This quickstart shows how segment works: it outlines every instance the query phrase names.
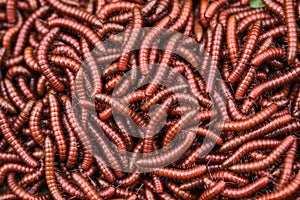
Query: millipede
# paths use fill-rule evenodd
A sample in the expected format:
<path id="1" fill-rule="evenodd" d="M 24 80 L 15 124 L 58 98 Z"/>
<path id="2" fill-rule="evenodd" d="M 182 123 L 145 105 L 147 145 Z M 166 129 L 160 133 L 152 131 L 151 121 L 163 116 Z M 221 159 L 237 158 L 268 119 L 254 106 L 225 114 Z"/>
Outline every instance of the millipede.
<path id="1" fill-rule="evenodd" d="M 243 53 L 242 53 L 237 65 L 231 73 L 228 79 L 229 82 L 232 83 L 236 82 L 240 77 L 245 69 L 251 58 L 251 56 L 257 43 L 259 34 L 260 34 L 261 25 L 261 21 L 258 21 L 254 23 L 247 37 L 246 43 L 243 49 Z"/>
<path id="2" fill-rule="evenodd" d="M 298 57 L 300 46 L 298 35 L 300 3 L 293 0 L 263 0 L 259 1 L 241 0 L 200 1 L 186 0 L 131 0 L 127 1 L 109 0 L 52 0 L 0 0 L 0 79 L 0 169 L 1 199 L 137 199 L 249 199 L 299 199 L 299 176 L 298 133 L 300 129 L 300 92 L 299 87 L 300 61 Z"/>

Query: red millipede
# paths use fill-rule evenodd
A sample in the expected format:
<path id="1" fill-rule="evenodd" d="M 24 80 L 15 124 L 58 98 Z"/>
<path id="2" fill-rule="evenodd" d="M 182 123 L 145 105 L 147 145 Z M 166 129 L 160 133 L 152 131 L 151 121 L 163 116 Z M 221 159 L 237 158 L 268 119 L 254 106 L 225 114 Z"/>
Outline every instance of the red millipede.
<path id="1" fill-rule="evenodd" d="M 258 21 L 262 21 L 262 20 L 271 18 L 271 15 L 269 13 L 263 12 L 259 12 L 261 13 L 256 13 L 249 15 L 245 16 L 238 24 L 237 30 L 237 34 L 240 34 L 248 28 L 248 26 L 249 26 L 253 23 L 257 22 Z"/>
<path id="2" fill-rule="evenodd" d="M 271 105 L 267 107 L 259 112 L 253 115 L 246 120 L 237 121 L 229 122 L 217 122 L 214 126 L 217 130 L 228 131 L 240 131 L 249 129 L 259 124 L 267 119 L 273 114 L 277 111 L 277 105 L 275 104 L 271 104 Z"/>
<path id="3" fill-rule="evenodd" d="M 9 68 L 14 66 L 15 65 L 21 65 L 21 64 L 23 61 L 23 55 L 18 55 L 20 56 L 16 56 L 11 58 L 6 59 L 4 62 L 5 67 Z"/>
<path id="4" fill-rule="evenodd" d="M 128 2 L 123 1 L 119 2 L 111 2 L 107 4 L 103 5 L 102 9 L 97 13 L 95 14 L 102 20 L 106 20 L 107 17 L 113 13 L 119 11 L 129 11 L 133 9 L 135 7 L 141 7 L 140 4 L 135 3 L 131 2 Z"/>
<path id="5" fill-rule="evenodd" d="M 79 150 L 77 146 L 78 145 L 77 140 L 71 127 L 65 115 L 62 118 L 62 122 L 68 134 L 69 141 L 68 142 L 69 146 L 67 158 L 67 162 L 66 166 L 69 168 L 74 168 L 77 162 L 77 158 L 78 156 Z"/>
<path id="6" fill-rule="evenodd" d="M 4 137 L 14 150 L 27 165 L 31 167 L 36 167 L 38 164 L 38 162 L 32 158 L 21 143 L 16 137 L 14 133 L 12 131 L 6 119 L 5 115 L 2 110 L 1 108 L 0 110 L 0 126 Z"/>
<path id="7" fill-rule="evenodd" d="M 20 76 L 20 77 L 17 78 L 19 88 L 21 92 L 27 100 L 35 100 L 35 95 L 31 89 L 30 90 L 28 83 L 27 85 L 27 81 L 25 77 Z"/>
<path id="8" fill-rule="evenodd" d="M 220 8 L 228 3 L 228 0 L 221 0 L 219 1 L 214 1 L 209 4 L 206 10 L 205 15 L 206 18 L 209 18 L 213 17 Z"/>
<path id="9" fill-rule="evenodd" d="M 78 62 L 70 58 L 63 56 L 56 55 L 52 55 L 48 57 L 50 63 L 58 66 L 67 68 L 71 70 L 75 73 L 78 72 L 81 66 L 82 65 Z"/>
<path id="10" fill-rule="evenodd" d="M 261 23 L 260 21 L 256 21 L 251 28 L 251 29 L 247 37 L 246 43 L 243 49 L 243 53 L 242 53 L 240 58 L 236 66 L 231 73 L 228 79 L 229 82 L 232 83 L 236 82 L 241 76 L 250 60 L 256 46 L 260 32 L 261 27 Z"/>
<path id="11" fill-rule="evenodd" d="M 45 174 L 46 182 L 50 192 L 54 199 L 64 199 L 58 188 L 55 177 L 54 167 L 55 163 L 54 162 L 55 152 L 53 144 L 48 135 L 45 139 L 44 149 L 45 159 Z"/>
<path id="12" fill-rule="evenodd" d="M 116 23 L 105 23 L 102 29 L 98 29 L 97 32 L 102 39 L 106 34 L 107 34 L 111 40 L 113 38 L 112 35 L 108 34 L 111 32 L 119 32 L 124 31 L 125 27 L 121 25 Z M 113 35 L 122 39 L 122 41 L 119 42 L 121 43 L 123 41 L 123 35 L 117 34 Z"/>
<path id="13" fill-rule="evenodd" d="M 166 192 L 161 192 L 163 193 L 156 193 L 157 196 L 163 200 L 175 200 L 175 198 Z M 147 180 L 146 181 L 145 179 L 144 184 L 148 187 L 153 191 L 155 191 L 155 189 L 151 182 Z"/>
<path id="14" fill-rule="evenodd" d="M 169 181 L 168 182 L 164 182 L 164 185 L 173 193 L 177 196 L 185 200 L 194 199 L 195 199 L 195 196 L 194 195 L 187 191 L 181 190 L 179 186 L 173 182 Z"/>
<path id="15" fill-rule="evenodd" d="M 227 106 L 228 112 L 233 120 L 238 121 L 242 120 L 246 120 L 250 118 L 250 116 L 249 115 L 245 115 L 242 113 L 240 111 L 237 104 L 236 103 L 232 98 L 228 98 L 230 99 L 227 99 Z"/>
<path id="16" fill-rule="evenodd" d="M 6 175 L 10 172 L 28 173 L 31 173 L 35 170 L 32 168 L 21 164 L 13 163 L 6 163 L 2 165 L 1 164 L 0 171 L 0 185 L 3 185 L 5 178 Z"/>
<path id="17" fill-rule="evenodd" d="M 213 199 L 225 189 L 226 185 L 227 184 L 223 181 L 220 181 L 218 182 L 214 185 L 205 190 L 198 199 L 199 200 L 209 200 Z"/>
<path id="18" fill-rule="evenodd" d="M 288 71 L 284 73 L 279 76 L 272 78 L 257 85 L 250 91 L 248 95 L 251 99 L 255 100 L 264 92 L 275 87 L 277 87 L 280 85 L 282 85 L 288 83 L 297 78 L 300 74 L 300 63 L 297 63 L 295 67 Z"/>
<path id="19" fill-rule="evenodd" d="M 99 70 L 95 59 L 93 56 L 90 48 L 89 45 L 85 39 L 81 39 L 81 46 L 84 60 L 89 68 L 88 70 L 90 71 L 91 76 L 93 84 L 93 89 L 91 93 L 92 97 L 94 97 L 96 93 L 100 92 L 102 91 L 102 87 L 101 74 Z"/>
<path id="20" fill-rule="evenodd" d="M 282 142 L 282 143 L 275 148 L 265 159 L 248 163 L 246 163 L 236 164 L 229 167 L 230 170 L 238 172 L 247 172 L 256 171 L 267 168 L 269 166 L 275 162 L 293 143 L 295 139 L 294 136 L 287 136 Z"/>
<path id="21" fill-rule="evenodd" d="M 152 79 L 148 85 L 145 90 L 145 94 L 148 96 L 151 96 L 154 92 L 158 88 L 166 73 L 171 62 L 173 51 L 175 50 L 178 43 L 182 36 L 180 35 L 182 34 L 173 34 L 167 42 L 164 48 L 164 50 L 161 57 L 161 62 L 160 60 L 159 66 L 156 71 Z"/>
<path id="22" fill-rule="evenodd" d="M 190 132 L 187 132 L 182 142 L 175 147 L 170 149 L 166 149 L 166 150 L 157 155 L 151 156 L 147 156 L 136 161 L 135 160 L 135 165 L 138 167 L 148 167 L 152 168 L 156 167 L 160 167 L 164 166 L 169 163 L 172 162 L 180 157 L 192 144 L 195 138 L 195 134 L 194 133 L 189 131 Z"/>
<path id="23" fill-rule="evenodd" d="M 271 0 L 262 0 L 262 1 L 267 8 L 271 11 L 278 15 L 283 19 L 285 18 L 285 14 L 283 6 L 275 1 Z"/>
<path id="24" fill-rule="evenodd" d="M 14 121 L 11 126 L 11 130 L 14 132 L 18 132 L 25 124 L 28 120 L 32 109 L 35 103 L 35 101 L 33 100 L 29 100 L 31 101 L 28 101 L 24 107 L 24 108 L 17 117 Z"/>
<path id="25" fill-rule="evenodd" d="M 208 176 L 210 176 L 214 179 L 219 180 L 229 181 L 239 185 L 242 186 L 244 186 L 248 184 L 249 182 L 250 181 L 246 178 L 238 175 L 232 172 L 228 171 L 215 171 L 217 172 L 213 172 Z"/>
<path id="26" fill-rule="evenodd" d="M 194 188 L 198 188 L 202 186 L 204 186 L 204 184 L 203 177 L 198 178 L 192 179 L 182 183 L 179 188 L 183 190 L 190 190 Z"/>
<path id="27" fill-rule="evenodd" d="M 163 183 L 161 178 L 155 175 L 152 175 L 152 179 L 154 190 L 156 193 L 161 193 L 165 190 L 164 189 Z"/>
<path id="28" fill-rule="evenodd" d="M 87 26 L 77 22 L 75 20 L 64 18 L 55 18 L 48 21 L 50 27 L 62 27 L 70 29 L 79 33 L 94 45 L 94 47 L 104 53 L 106 52 L 105 47 L 98 35 L 91 29 Z"/>
<path id="29" fill-rule="evenodd" d="M 194 29 L 195 37 L 197 41 L 197 42 L 201 42 L 204 35 L 204 31 L 202 26 L 199 22 L 195 21 L 197 22 L 194 22 Z"/>
<path id="30" fill-rule="evenodd" d="M 282 36 L 286 34 L 287 32 L 287 27 L 284 25 L 279 25 L 281 26 L 276 26 L 276 27 L 271 29 L 267 31 L 266 31 L 260 35 L 258 40 L 261 41 L 269 37 L 272 37 L 274 39 Z"/>
<path id="31" fill-rule="evenodd" d="M 212 93 L 214 88 L 218 65 L 219 66 L 221 45 L 223 37 L 223 29 L 222 24 L 218 23 L 213 33 L 212 44 L 211 54 L 211 58 L 208 75 L 207 74 L 206 88 L 206 92 L 208 93 Z"/>
<path id="32" fill-rule="evenodd" d="M 145 192 L 145 196 L 146 200 L 154 200 L 155 198 L 154 194 L 150 188 L 146 186 L 144 192 Z"/>
<path id="33" fill-rule="evenodd" d="M 102 23 L 100 19 L 95 15 L 91 14 L 86 11 L 82 9 L 67 5 L 57 0 L 47 0 L 48 3 L 56 10 L 62 13 L 62 14 L 74 17 L 80 20 L 91 24 L 98 28 L 100 28 L 102 27 Z"/>
<path id="34" fill-rule="evenodd" d="M 95 123 L 104 133 L 116 146 L 118 150 L 119 153 L 124 154 L 126 151 L 126 145 L 123 139 L 123 138 L 120 137 L 116 130 L 107 123 L 107 122 L 100 120 L 95 116 L 92 117 L 92 118 Z"/>
<path id="35" fill-rule="evenodd" d="M 150 120 L 147 126 L 147 130 L 145 131 L 143 148 L 143 152 L 145 153 L 149 153 L 152 151 L 153 143 L 153 137 L 156 133 L 157 129 L 158 124 L 163 120 L 165 116 L 173 102 L 172 98 L 168 98 L 154 111 L 153 112 L 154 114 L 152 115 Z"/>
<path id="36" fill-rule="evenodd" d="M 298 34 L 296 18 L 295 9 L 295 4 L 293 0 L 285 0 L 284 3 L 285 23 L 287 27 L 287 37 L 288 41 L 287 45 L 287 60 L 289 64 L 295 63 L 294 62 L 297 55 L 297 47 L 299 42 L 298 38 Z"/>
<path id="37" fill-rule="evenodd" d="M 235 67 L 238 61 L 238 54 L 239 50 L 238 47 L 236 34 L 237 26 L 237 21 L 234 15 L 233 15 L 229 17 L 227 21 L 226 32 L 226 38 L 227 46 L 229 54 L 233 67 Z"/>
<path id="38" fill-rule="evenodd" d="M 199 19 L 202 26 L 206 28 L 208 25 L 208 21 L 205 16 L 205 13 L 209 4 L 208 1 L 209 0 L 202 0 L 204 1 L 200 1 L 199 6 Z"/>
<path id="39" fill-rule="evenodd" d="M 43 146 L 44 144 L 44 137 L 41 131 L 40 121 L 41 119 L 42 112 L 44 108 L 44 106 L 41 100 L 40 100 L 36 102 L 31 112 L 29 119 L 29 126 L 31 133 L 31 135 L 36 142 L 40 145 Z"/>
<path id="40" fill-rule="evenodd" d="M 129 176 L 122 179 L 117 180 L 116 182 L 118 186 L 129 187 L 127 186 L 133 185 L 139 182 L 139 181 L 141 177 L 141 173 L 137 172 L 130 174 Z"/>
<path id="41" fill-rule="evenodd" d="M 20 161 L 20 157 L 17 155 L 13 153 L 7 153 L 3 152 L 3 154 L 1 151 L 0 156 L 0 161 L 3 162 L 16 162 Z"/>
<path id="42" fill-rule="evenodd" d="M 268 60 L 270 60 L 276 58 L 280 58 L 284 56 L 285 54 L 285 50 L 281 48 L 271 48 L 267 49 L 253 57 L 251 63 L 254 67 L 258 67 L 259 66 L 264 62 Z"/>
<path id="43" fill-rule="evenodd" d="M 7 0 L 6 5 L 6 17 L 8 22 L 10 23 L 14 23 L 16 19 L 16 14 L 17 0 Z"/>
<path id="44" fill-rule="evenodd" d="M 191 0 L 185 0 L 183 5 L 179 16 L 175 22 L 168 28 L 171 31 L 178 31 L 185 27 L 188 21 L 190 15 L 192 11 L 193 1 Z"/>
<path id="45" fill-rule="evenodd" d="M 74 172 L 72 173 L 72 177 L 75 182 L 80 188 L 86 196 L 90 199 L 97 199 L 102 200 L 102 197 L 96 192 L 91 184 L 83 177 L 79 174 Z"/>
<path id="46" fill-rule="evenodd" d="M 106 165 L 105 161 L 101 156 L 95 155 L 95 160 L 96 164 L 103 175 L 104 175 L 105 179 L 109 181 L 110 182 L 115 182 L 116 178 L 114 174 L 110 168 Z"/>
<path id="47" fill-rule="evenodd" d="M 108 21 L 112 23 L 125 23 L 127 22 L 132 18 L 133 14 L 132 12 L 127 12 L 125 13 L 124 13 L 112 16 L 108 18 Z M 150 14 L 157 2 L 157 0 L 153 0 L 149 1 L 145 4 L 144 5 L 141 9 L 141 13 L 144 17 Z"/>
<path id="48" fill-rule="evenodd" d="M 138 59 L 140 71 L 142 75 L 147 75 L 149 72 L 149 59 L 148 57 L 151 45 L 155 39 L 163 30 L 170 22 L 170 17 L 165 17 L 153 26 L 153 27 L 144 37 L 142 42 L 140 46 L 140 49 L 138 55 L 139 55 Z"/>
<path id="49" fill-rule="evenodd" d="M 225 188 L 225 189 L 222 193 L 223 196 L 231 198 L 240 198 L 247 197 L 251 195 L 267 185 L 269 182 L 269 181 L 268 177 L 262 177 L 247 185 L 242 188 Z"/>
<path id="50" fill-rule="evenodd" d="M 70 46 L 66 45 L 58 45 L 60 46 L 55 46 L 52 51 L 51 53 L 55 55 L 64 55 L 71 58 L 72 59 L 78 61 L 76 62 L 81 62 L 81 58 L 80 57 L 74 48 Z M 25 57 L 24 55 L 24 59 L 25 61 Z"/>
<path id="51" fill-rule="evenodd" d="M 173 179 L 178 180 L 186 180 L 197 177 L 206 172 L 207 170 L 205 165 L 199 165 L 192 168 L 187 169 L 183 169 L 165 168 L 158 168 L 154 171 L 151 171 L 151 173 L 155 175 Z"/>
<path id="52" fill-rule="evenodd" d="M 17 90 L 12 81 L 6 78 L 5 77 L 4 82 L 6 89 L 7 92 L 9 97 L 14 105 L 20 109 L 23 109 L 24 108 L 26 103 L 25 102 L 20 95 Z"/>
<path id="53" fill-rule="evenodd" d="M 99 146 L 102 150 L 104 155 L 109 163 L 111 167 L 114 171 L 117 177 L 120 178 L 123 176 L 123 173 L 121 165 L 117 158 L 113 153 L 110 146 L 107 143 L 103 135 L 99 134 L 97 130 L 90 124 L 90 126 L 88 127 L 92 134 L 94 138 L 97 142 Z"/>
<path id="54" fill-rule="evenodd" d="M 289 183 L 293 173 L 293 167 L 296 155 L 298 145 L 297 144 L 297 139 L 291 146 L 289 150 L 287 151 L 286 156 L 284 159 L 283 166 L 280 178 L 278 185 L 278 189 L 280 189 L 287 185 Z"/>
<path id="55" fill-rule="evenodd" d="M 61 100 L 66 114 L 67 120 L 69 123 L 77 139 L 80 141 L 83 148 L 84 155 L 83 156 L 82 168 L 85 170 L 89 169 L 91 167 L 92 163 L 92 149 L 90 141 L 88 138 L 88 137 L 79 123 L 75 115 L 72 105 L 71 101 L 68 96 L 63 95 L 62 94 L 60 98 Z"/>
<path id="56" fill-rule="evenodd" d="M 282 199 L 289 197 L 298 191 L 300 187 L 300 173 L 298 170 L 298 172 L 295 176 L 293 180 L 285 187 L 279 190 L 277 190 L 273 192 L 256 197 L 256 199 L 260 200 L 275 199 L 284 198 Z"/>
<path id="57" fill-rule="evenodd" d="M 225 152 L 232 149 L 241 144 L 252 139 L 260 136 L 270 132 L 274 130 L 279 127 L 288 123 L 292 120 L 290 115 L 289 114 L 285 114 L 287 115 L 280 116 L 273 119 L 269 122 L 258 128 L 252 131 L 250 131 L 246 133 L 235 137 L 227 141 L 223 144 L 219 150 L 219 151 L 224 152 Z"/>
<path id="58" fill-rule="evenodd" d="M 13 56 L 17 56 L 21 54 L 25 46 L 27 37 L 28 37 L 30 31 L 32 26 L 33 26 L 34 22 L 37 18 L 41 18 L 43 16 L 48 12 L 49 8 L 49 6 L 44 6 L 42 7 L 41 7 L 29 16 L 27 19 L 19 32 L 14 48 L 13 52 Z"/>
<path id="59" fill-rule="evenodd" d="M 96 94 L 95 98 L 99 101 L 109 105 L 115 110 L 126 117 L 129 117 L 136 123 L 140 126 L 145 126 L 146 124 L 145 120 L 138 114 L 134 111 L 127 107 L 121 102 L 109 96 L 102 94 Z"/>
<path id="60" fill-rule="evenodd" d="M 124 71 L 127 66 L 128 62 L 130 58 L 131 52 L 137 41 L 141 32 L 141 29 L 143 25 L 143 19 L 141 11 L 139 8 L 140 7 L 134 7 L 132 10 L 133 20 L 131 27 L 132 25 L 132 30 L 126 43 L 123 48 L 121 55 L 120 59 L 119 57 L 118 69 Z"/>
<path id="61" fill-rule="evenodd" d="M 29 47 L 26 47 L 23 54 L 24 58 L 24 60 L 29 68 L 35 71 L 39 71 L 40 69 L 35 58 L 34 59 L 33 48 L 32 46 L 27 46 Z"/>
<path id="62" fill-rule="evenodd" d="M 4 110 L 6 112 L 13 114 L 17 114 L 17 110 L 16 109 L 12 103 L 6 99 L 2 97 L 0 97 L 0 108 Z"/>
<path id="63" fill-rule="evenodd" d="M 218 21 L 224 26 L 222 27 L 226 27 L 227 21 L 227 19 L 228 17 L 237 13 L 242 13 L 244 11 L 248 11 L 250 10 L 249 7 L 242 7 L 238 6 L 236 7 L 230 7 L 223 9 L 225 10 L 220 11 L 219 15 L 218 16 Z"/>
<path id="64" fill-rule="evenodd" d="M 16 25 L 8 29 L 3 36 L 2 41 L 2 45 L 6 50 L 10 51 L 12 40 L 13 42 L 13 39 L 18 32 L 22 26 L 23 22 L 23 18 L 21 14 L 19 13 L 21 12 L 17 12 L 18 17 L 18 21 L 17 21 Z"/>
<path id="65" fill-rule="evenodd" d="M 206 141 L 199 146 L 192 150 L 190 154 L 188 154 L 184 160 L 178 165 L 184 168 L 187 168 L 192 166 L 199 158 L 209 152 L 207 151 L 210 150 L 213 146 L 215 144 L 210 141 Z"/>
<path id="66" fill-rule="evenodd" d="M 197 113 L 197 110 L 195 110 L 190 112 L 189 112 L 182 116 L 174 125 L 169 128 L 165 135 L 163 139 L 162 146 L 165 148 L 169 146 L 172 142 L 173 138 L 180 132 L 180 130 L 186 126 Z"/>
<path id="67" fill-rule="evenodd" d="M 161 0 L 163 1 L 159 1 L 157 4 L 155 12 L 157 14 L 162 12 L 166 10 L 171 2 L 170 0 Z"/>
<path id="68" fill-rule="evenodd" d="M 64 177 L 60 174 L 57 172 L 55 172 L 55 176 L 58 182 L 62 188 L 67 193 L 72 196 L 74 196 L 80 199 L 84 198 L 84 194 L 75 186 Z"/>
<path id="69" fill-rule="evenodd" d="M 179 0 L 173 0 L 172 2 L 172 6 L 170 10 L 170 11 L 167 16 L 170 17 L 170 20 L 173 21 L 177 19 L 177 18 L 180 14 L 180 10 L 181 8 Z"/>
<path id="70" fill-rule="evenodd" d="M 41 167 L 38 169 L 34 171 L 23 176 L 21 180 L 20 179 L 19 183 L 24 186 L 27 185 L 28 185 L 42 179 L 44 175 L 45 170 L 44 165 L 45 164 L 41 164 Z"/>
<path id="71" fill-rule="evenodd" d="M 242 80 L 239 84 L 236 90 L 235 98 L 238 100 L 241 100 L 244 96 L 247 90 L 254 78 L 256 70 L 257 70 L 256 67 L 252 66 L 251 65 L 249 69 Z M 273 40 L 273 38 L 272 37 L 268 37 L 262 42 L 260 47 L 257 53 L 260 53 L 266 49 L 272 44 Z M 257 72 L 256 75 L 257 77 Z"/>
<path id="72" fill-rule="evenodd" d="M 54 88 L 54 89 L 58 91 L 62 91 L 64 90 L 64 86 L 63 84 L 54 73 L 49 64 L 47 59 L 47 55 L 49 47 L 51 43 L 54 39 L 57 34 L 59 33 L 60 29 L 58 28 L 53 28 L 45 35 L 41 41 L 39 46 L 37 50 L 37 61 L 41 71 Z"/>
<path id="73" fill-rule="evenodd" d="M 279 145 L 280 143 L 280 141 L 279 140 L 269 139 L 261 139 L 257 140 L 253 140 L 243 144 L 243 145 L 236 150 L 235 150 L 233 154 L 228 157 L 222 164 L 223 167 L 226 167 L 231 165 L 238 161 L 244 155 L 253 150 L 260 148 L 266 149 L 267 148 L 273 148 Z"/>
<path id="74" fill-rule="evenodd" d="M 66 159 L 67 150 L 67 146 L 64 133 L 62 128 L 60 111 L 60 107 L 58 100 L 54 94 L 49 94 L 49 101 L 50 113 L 50 117 L 51 125 L 54 136 L 58 150 L 59 157 L 61 161 L 65 161 Z"/>
<path id="75" fill-rule="evenodd" d="M 193 127 L 189 128 L 189 130 L 195 132 L 196 134 L 206 138 L 208 138 L 213 141 L 220 145 L 223 143 L 223 138 L 219 135 L 213 131 L 210 130 L 202 127 L 200 126 L 196 126 L 198 127 Z"/>
<path id="76" fill-rule="evenodd" d="M 15 173 L 9 173 L 8 176 L 7 180 L 7 184 L 10 189 L 14 195 L 15 195 L 19 198 L 29 200 L 43 200 L 51 198 L 48 194 L 41 195 L 37 196 L 33 195 L 32 194 L 28 192 L 23 188 L 19 185 L 18 184 L 15 178 Z"/>

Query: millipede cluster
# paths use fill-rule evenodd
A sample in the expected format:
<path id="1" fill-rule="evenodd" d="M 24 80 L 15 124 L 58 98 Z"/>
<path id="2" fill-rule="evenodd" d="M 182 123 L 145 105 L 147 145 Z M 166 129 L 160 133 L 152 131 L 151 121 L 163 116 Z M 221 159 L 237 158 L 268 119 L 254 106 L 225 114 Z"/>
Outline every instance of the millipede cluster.
<path id="1" fill-rule="evenodd" d="M 300 2 L 293 0 L 262 0 L 258 8 L 249 0 L 58 0 L 0 0 L 0 200 L 89 199 L 93 200 L 110 199 L 160 199 L 164 200 L 181 199 L 187 200 L 232 199 L 257 199 L 261 200 L 300 199 L 300 150 L 299 146 L 300 126 Z"/>

